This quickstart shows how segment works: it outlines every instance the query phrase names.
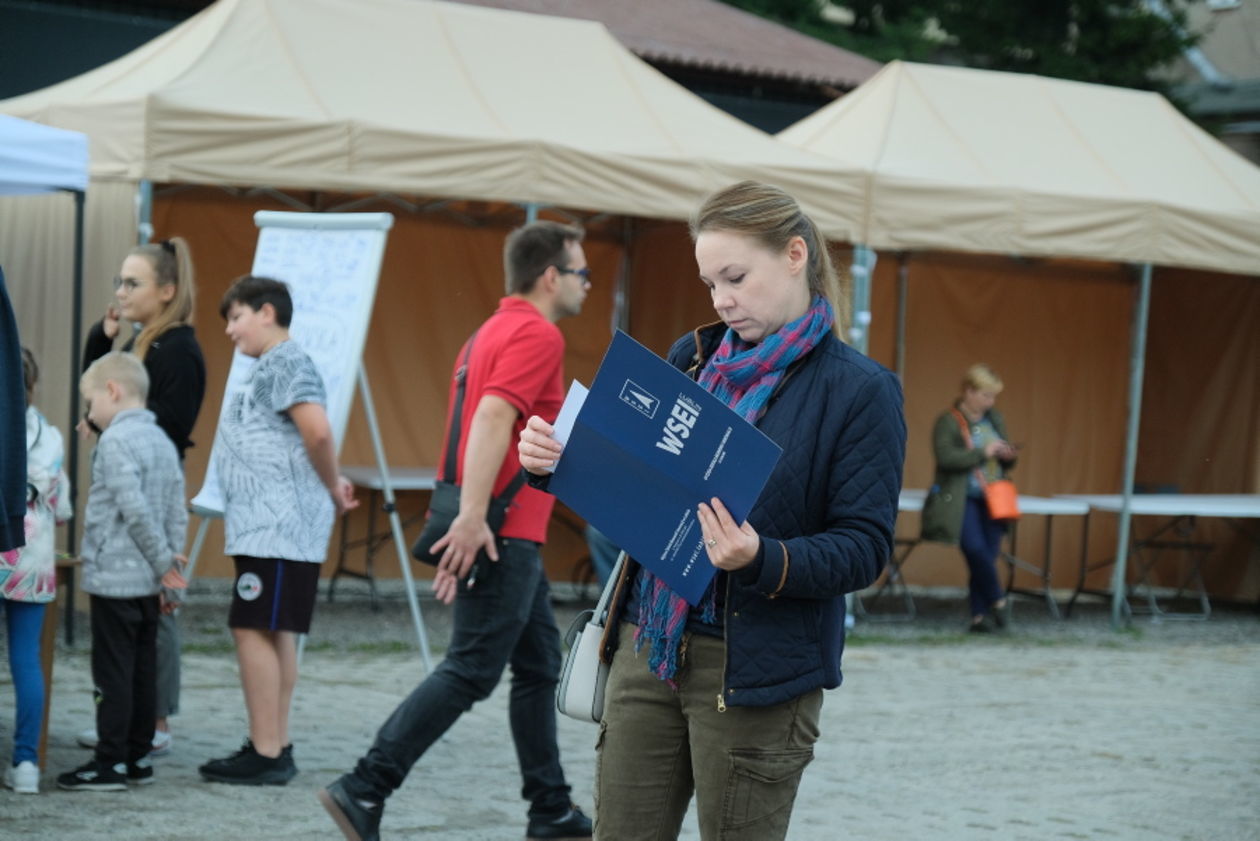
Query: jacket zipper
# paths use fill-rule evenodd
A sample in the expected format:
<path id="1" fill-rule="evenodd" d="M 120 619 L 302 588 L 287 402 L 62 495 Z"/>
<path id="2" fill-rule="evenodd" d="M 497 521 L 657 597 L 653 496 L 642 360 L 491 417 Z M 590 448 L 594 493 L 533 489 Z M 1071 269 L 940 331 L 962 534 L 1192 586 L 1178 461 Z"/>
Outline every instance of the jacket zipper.
<path id="1" fill-rule="evenodd" d="M 730 578 L 729 573 L 726 582 L 726 596 L 724 604 L 724 619 L 725 623 L 723 637 L 723 664 L 720 690 L 716 699 L 716 708 L 719 713 L 724 713 L 727 709 L 724 696 L 726 692 L 726 679 L 728 655 L 728 647 L 727 636 L 730 631 Z"/>

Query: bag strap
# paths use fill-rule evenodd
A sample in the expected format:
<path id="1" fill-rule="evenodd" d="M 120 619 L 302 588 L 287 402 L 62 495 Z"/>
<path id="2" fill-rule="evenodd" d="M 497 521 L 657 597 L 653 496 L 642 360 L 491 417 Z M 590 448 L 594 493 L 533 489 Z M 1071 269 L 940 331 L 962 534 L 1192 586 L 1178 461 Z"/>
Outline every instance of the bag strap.
<path id="1" fill-rule="evenodd" d="M 457 473 L 457 453 L 461 435 L 464 399 L 466 387 L 468 364 L 475 339 L 480 328 L 470 336 L 466 346 L 462 361 L 455 371 L 456 393 L 451 416 L 452 422 L 447 437 L 442 475 L 443 479 L 454 484 Z"/>
<path id="2" fill-rule="evenodd" d="M 474 342 L 480 328 L 470 336 L 466 346 L 462 361 L 455 373 L 456 393 L 452 411 L 452 421 L 446 444 L 442 478 L 454 484 L 457 473 L 457 456 L 463 421 L 463 412 L 469 362 Z M 506 487 L 498 498 L 507 507 L 526 480 L 522 470 Z"/>
<path id="3" fill-rule="evenodd" d="M 606 625 L 608 606 L 619 579 L 627 557 L 625 552 L 621 551 L 604 587 L 599 600 L 594 610 L 592 621 L 601 626 Z"/>
<path id="4" fill-rule="evenodd" d="M 969 426 L 962 414 L 957 408 L 953 408 L 951 411 L 958 423 L 963 437 L 964 443 L 968 450 L 972 449 L 972 439 L 970 433 Z M 988 482 L 983 472 L 978 465 L 974 470 L 977 480 L 981 488 L 987 487 Z"/>

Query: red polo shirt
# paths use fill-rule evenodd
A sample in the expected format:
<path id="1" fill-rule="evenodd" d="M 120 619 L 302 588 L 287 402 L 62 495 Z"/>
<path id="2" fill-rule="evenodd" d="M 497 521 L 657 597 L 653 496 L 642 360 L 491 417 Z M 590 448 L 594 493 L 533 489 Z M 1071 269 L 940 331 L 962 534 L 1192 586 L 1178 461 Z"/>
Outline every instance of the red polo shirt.
<path id="1" fill-rule="evenodd" d="M 510 296 L 501 299 L 498 310 L 486 320 L 475 335 L 468 370 L 458 456 L 458 481 L 462 484 L 465 451 L 470 424 L 482 395 L 493 394 L 509 402 L 518 412 L 507 454 L 495 482 L 493 494 L 497 497 L 521 470 L 517 450 L 518 436 L 529 416 L 537 415 L 553 423 L 564 400 L 563 375 L 564 338 L 559 329 L 528 301 Z M 553 496 L 524 485 L 517 491 L 499 536 L 545 542 L 548 523 L 554 502 Z M 448 404 L 447 430 L 450 426 L 455 397 L 455 384 L 453 375 Z M 456 369 L 464 357 L 467 341 L 456 357 Z"/>

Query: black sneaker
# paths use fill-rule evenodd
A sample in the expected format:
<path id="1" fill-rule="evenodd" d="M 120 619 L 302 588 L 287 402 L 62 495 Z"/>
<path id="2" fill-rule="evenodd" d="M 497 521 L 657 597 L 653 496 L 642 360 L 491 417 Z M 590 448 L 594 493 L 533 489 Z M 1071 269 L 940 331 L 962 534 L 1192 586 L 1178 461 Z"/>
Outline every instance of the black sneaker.
<path id="1" fill-rule="evenodd" d="M 63 773 L 57 777 L 58 788 L 74 791 L 125 791 L 127 787 L 125 778 L 126 764 L 121 762 L 113 765 L 98 762 L 94 759 L 73 771 Z"/>
<path id="2" fill-rule="evenodd" d="M 257 752 L 249 739 L 246 739 L 241 749 L 228 757 L 207 762 L 198 768 L 199 772 L 204 779 L 215 782 L 244 785 L 285 785 L 293 775 L 287 773 L 283 757 L 265 757 Z"/>
<path id="3" fill-rule="evenodd" d="M 154 773 L 151 760 L 147 756 L 136 761 L 127 763 L 126 768 L 125 779 L 126 785 L 148 785 L 154 783 Z"/>
<path id="4" fill-rule="evenodd" d="M 342 832 L 347 841 L 379 841 L 379 828 L 384 804 L 354 797 L 346 790 L 343 776 L 317 793 L 318 799 Z"/>
<path id="5" fill-rule="evenodd" d="M 289 744 L 283 748 L 280 758 L 284 770 L 286 783 L 291 780 L 299 773 L 293 757 L 293 745 Z"/>
<path id="6" fill-rule="evenodd" d="M 593 829 L 591 821 L 576 805 L 572 805 L 564 814 L 550 818 L 530 818 L 527 830 L 527 841 L 591 841 Z"/>

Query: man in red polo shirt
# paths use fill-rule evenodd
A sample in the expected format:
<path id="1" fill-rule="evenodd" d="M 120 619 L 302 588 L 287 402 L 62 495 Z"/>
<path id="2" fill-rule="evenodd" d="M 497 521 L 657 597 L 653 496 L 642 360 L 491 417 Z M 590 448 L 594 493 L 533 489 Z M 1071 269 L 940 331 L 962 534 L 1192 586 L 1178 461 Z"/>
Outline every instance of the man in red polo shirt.
<path id="1" fill-rule="evenodd" d="M 591 822 L 571 801 L 559 759 L 554 698 L 561 662 L 559 637 L 540 556 L 554 497 L 525 485 L 516 492 L 497 536 L 485 520 L 492 496 L 501 496 L 521 470 L 513 443 L 530 415 L 554 419 L 563 401 L 564 338 L 554 322 L 579 313 L 590 283 L 580 228 L 539 221 L 511 232 L 505 246 L 506 296 L 458 354 L 455 371 L 467 364 L 462 417 L 448 416 L 445 440 L 450 441 L 452 424 L 459 424 L 456 477 L 442 476 L 460 484 L 460 512 L 432 552 L 442 554 L 434 584 L 435 596 L 454 605 L 454 626 L 446 658 L 393 712 L 356 768 L 319 792 L 319 799 L 350 841 L 376 841 L 384 803 L 427 749 L 469 708 L 492 693 L 507 665 L 511 666 L 510 724 L 523 778 L 522 794 L 529 802 L 527 838 L 533 841 L 590 841 Z M 453 375 L 450 402 L 453 416 L 457 381 Z"/>

